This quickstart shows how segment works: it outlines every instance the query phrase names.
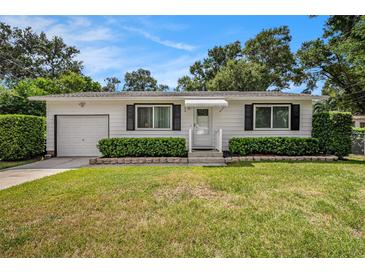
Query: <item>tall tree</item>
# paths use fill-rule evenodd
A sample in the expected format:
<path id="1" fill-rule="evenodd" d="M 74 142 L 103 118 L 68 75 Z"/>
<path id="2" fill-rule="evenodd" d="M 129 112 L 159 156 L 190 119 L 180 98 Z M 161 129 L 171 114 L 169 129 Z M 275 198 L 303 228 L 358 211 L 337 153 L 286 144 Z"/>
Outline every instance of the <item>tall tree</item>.
<path id="1" fill-rule="evenodd" d="M 227 64 L 218 71 L 216 75 L 212 80 L 208 81 L 207 86 L 208 90 L 217 91 L 228 91 L 232 90 L 241 91 L 247 91 L 266 90 L 270 86 L 271 82 L 267 74 L 266 67 L 263 65 L 257 63 L 244 60 L 240 60 L 236 61 L 230 59 Z"/>
<path id="2" fill-rule="evenodd" d="M 128 72 L 125 75 L 124 79 L 125 83 L 123 87 L 123 90 L 128 91 L 165 91 L 169 89 L 168 85 L 164 85 L 158 84 L 156 79 L 152 77 L 151 72 L 147 70 L 141 68 L 136 71 Z"/>
<path id="3" fill-rule="evenodd" d="M 293 80 L 296 62 L 295 60 L 295 56 L 291 51 L 290 47 L 291 37 L 289 29 L 286 25 L 280 27 L 263 30 L 252 39 L 246 41 L 243 51 L 243 55 L 250 61 L 266 67 L 266 73 L 267 79 L 270 83 L 269 87 L 279 90 L 289 88 L 289 84 Z"/>
<path id="4" fill-rule="evenodd" d="M 104 80 L 106 83 L 107 84 L 103 87 L 103 91 L 114 92 L 118 91 L 118 87 L 121 82 L 117 77 L 108 77 Z"/>
<path id="5" fill-rule="evenodd" d="M 30 27 L 23 29 L 17 28 L 13 28 L 6 24 L 0 22 L 0 79 L 10 85 L 14 84 L 23 79 L 41 77 L 53 78 L 70 71 L 80 73 L 82 66 L 82 62 L 76 60 L 75 58 L 79 52 L 75 47 L 67 46 L 60 37 L 53 37 L 50 41 L 46 36 L 44 32 L 38 34 L 32 31 Z"/>
<path id="6" fill-rule="evenodd" d="M 195 62 L 190 68 L 190 76 L 184 76 L 178 80 L 177 90 L 209 90 L 216 87 L 219 81 L 220 89 L 227 90 L 234 87 L 238 90 L 244 91 L 255 87 L 255 90 L 262 88 L 275 90 L 288 88 L 291 81 L 295 81 L 295 56 L 291 51 L 289 46 L 291 39 L 288 27 L 282 25 L 282 27 L 264 30 L 248 41 L 247 40 L 243 48 L 239 41 L 227 45 L 222 47 L 215 47 L 208 51 L 208 57 L 200 61 Z M 242 80 L 242 76 L 251 70 L 255 70 L 257 78 L 251 82 L 246 80 L 243 82 L 249 85 L 238 84 L 233 86 L 228 82 L 222 81 L 223 75 L 227 75 L 228 71 L 227 65 L 229 61 L 235 61 L 229 63 L 229 69 L 240 69 L 243 71 L 233 71 L 229 73 L 229 77 L 237 83 Z M 251 85 L 258 79 L 264 79 L 265 81 L 261 83 L 257 81 L 255 86 Z M 246 67 L 253 64 L 253 68 Z M 220 78 L 215 80 L 216 77 Z"/>
<path id="7" fill-rule="evenodd" d="M 101 87 L 99 83 L 94 81 L 89 77 L 78 74 L 79 73 L 70 72 L 62 75 L 57 78 L 50 79 L 48 78 L 40 77 L 33 79 L 25 79 L 20 81 L 9 89 L 2 87 L 0 89 L 0 114 L 26 114 L 44 116 L 45 114 L 45 104 L 41 102 L 28 101 L 28 97 L 32 96 L 54 94 L 93 91 L 100 91 Z"/>
<path id="8" fill-rule="evenodd" d="M 217 46 L 209 50 L 208 51 L 208 56 L 201 61 L 196 61 L 189 69 L 191 76 L 184 76 L 178 80 L 177 90 L 185 90 L 190 91 L 199 90 L 203 91 L 208 90 L 207 85 L 208 81 L 212 80 L 221 68 L 225 66 L 229 60 L 237 60 L 242 58 L 242 51 L 241 44 L 238 40 L 232 43 L 224 46 Z"/>
<path id="9" fill-rule="evenodd" d="M 365 16 L 330 16 L 326 23 L 322 37 L 312 41 L 304 42 L 297 54 L 300 64 L 300 68 L 302 72 L 300 76 L 302 82 L 306 84 L 306 91 L 310 92 L 317 87 L 319 82 L 325 82 L 321 93 L 331 96 L 332 104 L 326 104 L 340 110 L 350 110 L 356 113 L 365 113 Z"/>

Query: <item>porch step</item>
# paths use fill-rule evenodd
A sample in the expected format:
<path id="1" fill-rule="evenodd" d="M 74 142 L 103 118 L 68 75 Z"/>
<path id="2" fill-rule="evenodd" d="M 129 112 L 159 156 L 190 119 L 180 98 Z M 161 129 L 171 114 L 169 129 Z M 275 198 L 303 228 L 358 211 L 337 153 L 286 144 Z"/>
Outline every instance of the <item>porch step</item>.
<path id="1" fill-rule="evenodd" d="M 223 164 L 225 163 L 225 159 L 222 157 L 188 157 L 188 162 L 191 163 L 210 163 Z"/>
<path id="2" fill-rule="evenodd" d="M 223 167 L 228 165 L 225 163 L 189 163 L 188 166 L 196 166 L 211 167 Z"/>
<path id="3" fill-rule="evenodd" d="M 193 149 L 193 152 L 189 153 L 188 154 L 189 159 L 191 157 L 223 157 L 223 152 L 219 152 L 214 150 L 200 150 L 194 151 Z"/>

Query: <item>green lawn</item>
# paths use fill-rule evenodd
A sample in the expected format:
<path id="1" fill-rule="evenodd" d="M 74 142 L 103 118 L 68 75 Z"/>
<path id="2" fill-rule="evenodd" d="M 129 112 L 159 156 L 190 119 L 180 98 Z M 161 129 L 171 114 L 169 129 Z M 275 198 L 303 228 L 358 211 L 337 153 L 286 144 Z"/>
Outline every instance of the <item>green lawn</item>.
<path id="1" fill-rule="evenodd" d="M 313 163 L 257 162 L 236 164 L 229 167 L 126 167 L 84 168 L 67 172 L 8 189 L 0 192 L 0 257 L 365 257 L 364 217 L 365 213 L 365 162 L 358 160 L 333 163 Z"/>
<path id="2" fill-rule="evenodd" d="M 36 159 L 25 160 L 19 161 L 1 161 L 0 159 L 0 170 L 3 169 L 17 166 L 22 165 L 24 165 L 39 160 L 38 158 Z"/>

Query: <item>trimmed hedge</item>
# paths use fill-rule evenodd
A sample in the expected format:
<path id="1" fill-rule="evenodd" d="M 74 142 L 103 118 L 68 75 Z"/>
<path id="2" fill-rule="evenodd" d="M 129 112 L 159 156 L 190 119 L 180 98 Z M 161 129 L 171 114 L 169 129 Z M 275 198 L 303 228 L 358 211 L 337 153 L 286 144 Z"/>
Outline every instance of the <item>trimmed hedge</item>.
<path id="1" fill-rule="evenodd" d="M 287 137 L 247 137 L 243 138 L 231 138 L 229 141 L 229 153 L 236 155 L 244 156 L 252 154 L 269 154 L 278 155 L 293 156 L 314 155 L 319 153 L 319 143 L 317 139 L 313 138 Z"/>
<path id="2" fill-rule="evenodd" d="M 45 154 L 46 125 L 45 118 L 36 116 L 26 115 L 18 115 L 16 114 L 12 115 L 0 115 L 0 160 L 19 160 L 28 159 L 38 155 Z"/>
<path id="3" fill-rule="evenodd" d="M 185 138 L 165 137 L 155 137 L 153 138 L 109 138 L 100 140 L 98 144 L 98 148 L 101 153 L 103 157 L 111 158 L 118 157 L 184 157 L 187 155 L 186 146 L 186 142 Z"/>
<path id="4" fill-rule="evenodd" d="M 352 117 L 351 113 L 345 112 L 324 112 L 320 113 L 313 114 L 313 120 L 312 127 L 313 125 L 312 137 L 319 139 L 320 148 L 321 152 L 325 154 L 332 154 L 342 158 L 347 155 L 351 153 L 351 146 L 352 124 Z"/>
<path id="5" fill-rule="evenodd" d="M 354 133 L 365 133 L 365 128 L 359 128 L 353 127 L 352 130 Z"/>

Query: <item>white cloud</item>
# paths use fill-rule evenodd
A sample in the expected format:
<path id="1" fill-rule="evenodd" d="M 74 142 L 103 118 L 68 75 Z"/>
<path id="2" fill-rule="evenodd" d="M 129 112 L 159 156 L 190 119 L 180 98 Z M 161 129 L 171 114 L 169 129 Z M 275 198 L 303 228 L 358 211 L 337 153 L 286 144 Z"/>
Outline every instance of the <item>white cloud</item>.
<path id="1" fill-rule="evenodd" d="M 51 25 L 55 23 L 55 20 L 52 19 L 48 17 L 32 16 L 1 16 L 0 19 L 1 21 L 14 27 L 16 27 L 23 28 L 31 26 L 34 31 L 39 32 L 43 31 Z"/>
<path id="2" fill-rule="evenodd" d="M 177 31 L 181 31 L 187 29 L 188 27 L 187 25 L 183 24 L 176 23 L 164 20 L 163 23 L 153 20 L 153 16 L 138 16 L 136 17 L 135 18 L 136 22 L 140 24 L 145 28 L 157 30 Z"/>
<path id="3" fill-rule="evenodd" d="M 77 17 L 71 17 L 70 21 L 70 25 L 71 24 L 78 27 L 87 27 L 91 25 L 92 24 L 90 20 L 85 17 L 79 16 L 75 16 Z"/>
<path id="4" fill-rule="evenodd" d="M 189 44 L 178 42 L 167 40 L 162 39 L 159 37 L 155 35 L 149 33 L 141 29 L 132 27 L 123 27 L 123 29 L 142 35 L 147 39 L 152 41 L 163 45 L 169 47 L 182 50 L 191 51 L 195 49 L 195 46 Z"/>
<path id="5" fill-rule="evenodd" d="M 112 40 L 115 36 L 112 31 L 104 27 L 99 27 L 91 29 L 81 29 L 77 27 L 64 24 L 57 24 L 50 27 L 49 29 L 45 30 L 46 35 L 51 37 L 55 36 L 59 36 L 63 38 L 66 43 L 77 44 L 77 42 L 84 42 L 103 41 Z"/>
<path id="6" fill-rule="evenodd" d="M 95 21 L 90 18 L 81 16 L 63 17 L 26 16 L 2 16 L 0 20 L 5 22 L 12 26 L 16 26 L 22 28 L 30 26 L 37 32 L 44 31 L 49 37 L 54 36 L 61 36 L 68 45 L 75 45 L 80 51 L 80 55 L 76 58 L 84 62 L 84 73 L 91 76 L 103 84 L 103 79 L 110 76 L 115 76 L 123 80 L 125 72 L 143 68 L 150 70 L 153 76 L 162 84 L 166 84 L 172 87 L 176 87 L 178 78 L 188 73 L 189 67 L 202 56 L 192 56 L 191 51 L 195 50 L 195 46 L 189 44 L 163 39 L 156 35 L 152 34 L 148 31 L 152 29 L 156 31 L 160 30 L 158 21 L 153 27 L 148 27 L 148 21 L 155 22 L 148 17 L 143 23 L 139 22 L 139 18 L 127 17 L 106 17 Z M 137 34 L 149 40 L 164 46 L 185 51 L 184 55 L 167 55 L 163 50 L 157 51 L 152 51 L 143 43 L 130 45 L 128 42 L 128 35 Z M 180 27 L 173 25 L 164 28 L 171 28 L 171 32 Z M 128 23 L 128 28 L 124 25 Z M 180 54 L 182 51 L 176 51 Z"/>
<path id="7" fill-rule="evenodd" d="M 112 30 L 104 26 L 93 26 L 90 20 L 84 17 L 72 17 L 64 22 L 59 23 L 56 19 L 40 16 L 4 16 L 0 18 L 4 22 L 12 26 L 23 28 L 30 26 L 36 32 L 44 31 L 49 38 L 56 36 L 62 37 L 65 42 L 69 44 L 77 44 L 77 42 L 105 41 L 113 39 L 115 35 Z"/>
<path id="8" fill-rule="evenodd" d="M 161 63 L 154 63 L 148 67 L 152 74 L 158 81 L 161 84 L 167 84 L 170 88 L 174 88 L 177 84 L 177 80 L 183 76 L 189 74 L 189 69 L 192 64 L 197 60 L 202 58 L 202 56 L 198 55 L 193 56 L 189 55 L 183 55 L 169 61 Z"/>
<path id="9" fill-rule="evenodd" d="M 99 74 L 105 72 L 113 71 L 117 71 L 120 77 L 124 72 L 143 66 L 146 62 L 149 57 L 145 55 L 136 53 L 132 54 L 128 49 L 115 46 L 105 46 L 103 47 L 89 47 L 81 48 L 79 57 L 78 58 L 83 61 L 85 66 L 85 70 L 87 74 Z"/>

